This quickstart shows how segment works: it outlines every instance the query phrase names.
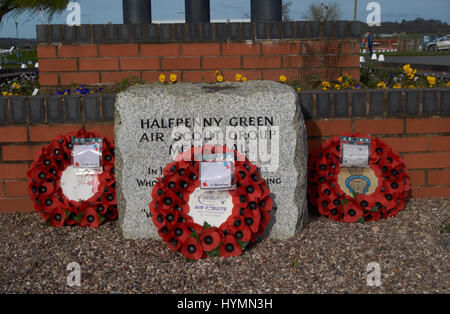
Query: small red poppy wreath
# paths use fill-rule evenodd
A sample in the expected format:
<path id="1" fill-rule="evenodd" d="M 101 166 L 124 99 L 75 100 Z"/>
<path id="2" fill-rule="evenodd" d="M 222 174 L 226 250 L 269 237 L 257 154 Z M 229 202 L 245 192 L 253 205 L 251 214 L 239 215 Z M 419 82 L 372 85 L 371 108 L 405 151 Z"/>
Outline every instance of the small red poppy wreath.
<path id="1" fill-rule="evenodd" d="M 341 167 L 341 142 L 340 137 L 334 137 L 324 143 L 321 148 L 309 155 L 308 168 L 308 199 L 310 203 L 320 214 L 335 220 L 349 223 L 371 221 L 396 216 L 405 206 L 405 201 L 409 194 L 410 188 L 410 182 L 407 170 L 402 159 L 396 152 L 380 139 L 360 134 L 345 134 L 345 136 L 370 138 L 371 142 L 368 168 Z"/>
<path id="2" fill-rule="evenodd" d="M 59 227 L 67 225 L 79 225 L 83 227 L 97 227 L 104 222 L 116 220 L 118 216 L 116 201 L 114 166 L 114 145 L 112 141 L 93 132 L 86 132 L 82 129 L 77 132 L 73 132 L 58 136 L 36 153 L 35 160 L 31 165 L 27 173 L 29 194 L 34 203 L 35 211 L 39 212 L 48 225 Z M 102 173 L 98 175 L 98 189 L 90 199 L 77 201 L 71 200 L 64 194 L 61 185 L 61 178 L 65 170 L 73 164 L 72 152 L 73 148 L 72 137 L 79 138 L 103 138 L 101 165 L 103 169 Z"/>
<path id="3" fill-rule="evenodd" d="M 226 220 L 219 226 L 212 226 L 205 222 L 202 226 L 196 223 L 190 213 L 189 199 L 196 189 L 200 187 L 199 169 L 201 161 L 196 161 L 195 154 L 212 154 L 219 153 L 219 148 L 212 146 L 194 147 L 188 151 L 177 156 L 174 162 L 167 165 L 163 171 L 163 177 L 159 178 L 152 191 L 152 200 L 149 206 L 153 222 L 162 238 L 174 252 L 179 252 L 189 260 L 198 260 L 202 258 L 218 256 L 226 257 L 233 256 L 239 256 L 249 242 L 255 242 L 258 236 L 262 235 L 270 219 L 270 214 L 273 204 L 266 181 L 262 178 L 256 166 L 251 163 L 245 156 L 223 146 L 220 152 L 234 153 L 235 160 L 236 189 L 228 191 L 232 201 L 232 212 Z"/>

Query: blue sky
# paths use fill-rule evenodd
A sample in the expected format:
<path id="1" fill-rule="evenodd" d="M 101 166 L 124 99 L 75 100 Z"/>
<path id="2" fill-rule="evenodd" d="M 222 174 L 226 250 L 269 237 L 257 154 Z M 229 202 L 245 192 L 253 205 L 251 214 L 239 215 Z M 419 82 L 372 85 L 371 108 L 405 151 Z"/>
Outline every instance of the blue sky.
<path id="1" fill-rule="evenodd" d="M 429 19 L 438 19 L 450 24 L 450 0 L 378 0 L 381 6 L 381 21 L 397 21 L 414 19 L 418 17 Z M 82 9 L 82 24 L 89 24 L 122 23 L 122 0 L 78 0 Z M 250 12 L 250 0 L 211 0 L 211 19 L 240 19 Z M 0 28 L 0 37 L 16 37 L 15 21 L 19 21 L 19 37 L 26 38 L 35 38 L 35 25 L 42 23 L 39 14 L 31 18 L 26 13 L 18 17 L 6 18 Z M 152 0 L 152 17 L 154 21 L 163 20 L 184 20 L 184 0 Z M 291 19 L 300 20 L 310 3 L 320 3 L 325 0 L 291 0 L 293 4 L 291 10 Z M 337 0 L 344 13 L 343 20 L 353 20 L 354 0 Z M 358 19 L 365 21 L 367 14 L 366 5 L 373 0 L 358 0 Z M 59 16 L 54 17 L 51 23 L 56 24 L 65 24 L 68 10 Z M 334 1 L 326 1 L 330 3 Z"/>

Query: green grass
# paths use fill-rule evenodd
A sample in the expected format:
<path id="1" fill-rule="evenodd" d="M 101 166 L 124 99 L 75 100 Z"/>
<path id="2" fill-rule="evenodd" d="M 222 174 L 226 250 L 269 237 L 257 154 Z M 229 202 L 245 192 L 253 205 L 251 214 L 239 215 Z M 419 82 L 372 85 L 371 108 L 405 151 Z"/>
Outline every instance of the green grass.
<path id="1" fill-rule="evenodd" d="M 34 50 L 21 50 L 21 57 L 20 59 L 21 63 L 27 63 L 28 61 L 32 61 L 33 65 L 37 62 L 37 52 L 34 48 Z M 4 61 L 4 57 L 1 58 L 2 68 L 17 68 L 17 65 L 12 67 L 7 67 L 12 64 L 9 63 L 18 63 L 17 52 L 18 51 L 12 51 L 14 52 L 10 55 L 6 56 L 7 61 L 9 65 L 3 65 Z"/>

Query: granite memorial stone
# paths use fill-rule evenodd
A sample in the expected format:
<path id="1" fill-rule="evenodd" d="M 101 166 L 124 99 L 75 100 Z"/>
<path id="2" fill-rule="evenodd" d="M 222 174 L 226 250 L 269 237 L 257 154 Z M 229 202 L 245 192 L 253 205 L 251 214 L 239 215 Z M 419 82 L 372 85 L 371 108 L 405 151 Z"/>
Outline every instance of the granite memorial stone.
<path id="1" fill-rule="evenodd" d="M 307 143 L 306 130 L 301 110 L 297 104 L 297 94 L 290 86 L 270 81 L 253 81 L 244 83 L 199 84 L 181 83 L 168 85 L 157 83 L 135 86 L 118 95 L 115 108 L 115 129 L 117 192 L 120 227 L 125 238 L 159 238 L 157 231 L 152 222 L 148 207 L 151 200 L 151 191 L 158 177 L 162 177 L 162 170 L 177 154 L 194 146 L 225 144 L 246 155 L 249 160 L 260 168 L 262 177 L 267 181 L 274 203 L 271 220 L 265 231 L 265 236 L 280 239 L 292 237 L 302 228 L 307 218 L 306 187 L 307 159 Z"/>

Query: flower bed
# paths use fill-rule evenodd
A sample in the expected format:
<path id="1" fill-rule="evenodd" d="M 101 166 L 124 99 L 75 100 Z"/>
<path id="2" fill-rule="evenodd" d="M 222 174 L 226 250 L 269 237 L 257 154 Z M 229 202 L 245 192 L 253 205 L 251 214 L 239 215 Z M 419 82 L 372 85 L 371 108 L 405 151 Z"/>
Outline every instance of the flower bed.
<path id="1" fill-rule="evenodd" d="M 34 73 L 29 73 L 31 74 L 24 73 L 19 76 L 5 82 L 0 85 L 0 95 L 5 96 L 32 95 L 34 90 L 39 88 L 39 83 L 38 72 Z"/>
<path id="2" fill-rule="evenodd" d="M 286 75 L 281 72 L 278 78 L 278 82 L 288 84 L 292 86 L 299 92 L 303 90 L 315 90 L 319 89 L 323 91 L 332 90 L 388 89 L 396 89 L 405 88 L 409 89 L 422 88 L 433 88 L 450 87 L 450 80 L 442 76 L 424 74 L 418 74 L 416 69 L 412 68 L 409 64 L 393 69 L 387 69 L 375 68 L 371 62 L 365 67 L 361 68 L 361 76 L 359 80 L 347 74 L 337 77 L 335 81 L 318 81 L 309 85 L 304 85 L 298 81 L 289 81 Z M 81 95 L 101 93 L 117 93 L 125 90 L 131 86 L 148 83 L 133 75 L 115 84 L 105 85 L 101 87 L 95 86 L 95 87 L 73 84 L 69 87 L 64 89 L 51 89 L 47 88 L 40 91 L 40 95 Z M 6 96 L 31 95 L 35 89 L 39 90 L 39 84 L 38 73 L 32 74 L 23 74 L 19 77 L 9 81 L 0 85 L 0 91 L 1 95 Z M 239 82 L 245 82 L 249 79 L 244 75 L 240 73 L 236 73 L 233 77 L 226 77 L 222 71 L 217 70 L 214 74 L 210 81 L 214 83 L 218 83 L 234 81 Z M 162 73 L 158 77 L 159 82 L 165 84 L 174 84 L 180 81 L 177 74 L 173 73 L 166 75 Z"/>

